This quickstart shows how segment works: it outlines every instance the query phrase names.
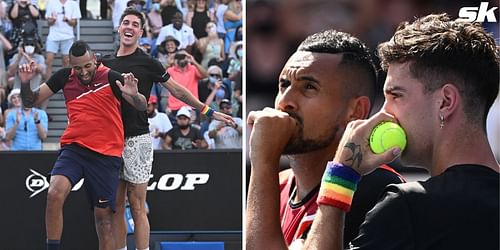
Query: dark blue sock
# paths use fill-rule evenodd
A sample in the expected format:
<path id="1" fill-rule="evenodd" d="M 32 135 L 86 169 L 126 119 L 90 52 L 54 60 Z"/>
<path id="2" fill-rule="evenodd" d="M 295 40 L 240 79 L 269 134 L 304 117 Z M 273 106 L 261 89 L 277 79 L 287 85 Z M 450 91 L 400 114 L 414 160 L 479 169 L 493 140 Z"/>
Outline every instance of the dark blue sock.
<path id="1" fill-rule="evenodd" d="M 60 244 L 60 240 L 47 240 L 47 250 L 59 250 Z"/>

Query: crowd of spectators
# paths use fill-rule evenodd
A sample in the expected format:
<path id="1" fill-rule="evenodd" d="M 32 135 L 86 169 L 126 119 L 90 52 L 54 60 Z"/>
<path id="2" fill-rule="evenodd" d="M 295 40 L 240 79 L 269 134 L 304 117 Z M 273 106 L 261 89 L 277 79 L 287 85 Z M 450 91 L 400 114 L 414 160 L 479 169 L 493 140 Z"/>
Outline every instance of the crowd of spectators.
<path id="1" fill-rule="evenodd" d="M 160 61 L 169 74 L 203 102 L 209 105 L 214 109 L 226 113 L 228 109 L 235 118 L 242 119 L 242 64 L 244 55 L 242 37 L 242 3 L 238 0 L 115 0 L 101 1 L 101 13 L 92 13 L 86 8 L 87 1 L 80 1 L 80 6 L 74 0 L 1 0 L 0 5 L 0 114 L 0 150 L 15 150 L 16 135 L 9 132 L 16 130 L 18 135 L 22 132 L 30 131 L 31 140 L 36 140 L 40 143 L 34 148 L 20 150 L 42 150 L 43 141 L 47 136 L 51 115 L 47 111 L 48 102 L 30 110 L 23 108 L 19 94 L 19 80 L 17 76 L 18 65 L 31 61 L 35 62 L 36 77 L 31 81 L 31 88 L 35 89 L 51 76 L 54 56 L 61 53 L 63 68 L 69 65 L 68 48 L 74 40 L 75 28 L 79 19 L 112 19 L 114 34 L 110 34 L 114 39 L 114 44 L 118 46 L 118 37 L 116 32 L 121 14 L 126 7 L 133 7 L 141 11 L 147 20 L 144 30 L 144 34 L 139 43 L 141 49 Z M 172 96 L 168 92 L 161 84 L 154 84 L 149 102 L 148 115 L 150 119 L 150 131 L 155 140 L 155 149 L 241 148 L 242 124 L 223 129 L 219 126 L 211 130 L 211 120 Z M 45 38 L 39 32 L 40 19 L 45 19 L 49 26 L 49 34 Z M 220 141 L 225 134 L 231 134 L 238 143 L 232 142 L 229 147 Z M 193 141 L 187 146 L 177 147 L 187 142 L 176 142 L 175 131 L 183 137 Z M 14 115 L 8 116 L 7 110 L 17 109 Z M 190 130 L 183 129 L 187 119 Z"/>

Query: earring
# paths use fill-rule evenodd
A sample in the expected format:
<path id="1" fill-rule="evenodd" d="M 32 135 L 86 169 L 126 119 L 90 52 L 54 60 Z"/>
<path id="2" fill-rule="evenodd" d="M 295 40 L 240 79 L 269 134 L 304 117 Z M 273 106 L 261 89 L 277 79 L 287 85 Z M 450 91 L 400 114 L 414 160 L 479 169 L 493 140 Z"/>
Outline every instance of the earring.
<path id="1" fill-rule="evenodd" d="M 439 125 L 441 129 L 444 127 L 444 117 L 441 113 L 439 116 L 440 121 L 440 125 Z"/>

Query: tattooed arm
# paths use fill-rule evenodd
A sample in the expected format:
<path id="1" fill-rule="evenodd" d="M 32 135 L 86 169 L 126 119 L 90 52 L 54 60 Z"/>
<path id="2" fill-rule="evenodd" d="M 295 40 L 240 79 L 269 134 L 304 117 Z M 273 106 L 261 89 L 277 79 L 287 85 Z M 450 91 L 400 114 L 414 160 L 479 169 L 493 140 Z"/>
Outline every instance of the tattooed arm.
<path id="1" fill-rule="evenodd" d="M 129 103 L 139 111 L 146 111 L 147 107 L 147 103 L 145 98 L 143 94 L 138 93 L 134 95 L 130 95 L 124 92 L 123 91 L 122 97 Z"/>
<path id="2" fill-rule="evenodd" d="M 173 79 L 171 78 L 170 78 L 165 82 L 160 83 L 166 88 L 167 88 L 172 95 L 181 101 L 191 106 L 196 109 L 200 110 L 204 107 L 204 103 L 203 103 L 196 97 L 185 87 L 181 85 Z"/>
<path id="3" fill-rule="evenodd" d="M 171 94 L 178 99 L 187 104 L 201 111 L 205 105 L 186 88 L 171 78 L 161 84 L 168 89 Z M 213 115 L 214 119 L 228 123 L 229 123 L 233 126 L 236 125 L 232 117 L 228 115 L 221 112 L 215 111 Z"/>

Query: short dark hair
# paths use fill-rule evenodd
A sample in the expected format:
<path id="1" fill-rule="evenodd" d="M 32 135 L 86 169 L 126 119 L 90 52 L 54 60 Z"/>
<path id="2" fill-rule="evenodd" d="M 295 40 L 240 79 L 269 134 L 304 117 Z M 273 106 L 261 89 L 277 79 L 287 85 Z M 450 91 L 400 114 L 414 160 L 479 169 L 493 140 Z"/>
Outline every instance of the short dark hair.
<path id="1" fill-rule="evenodd" d="M 183 14 L 182 11 L 178 10 L 180 9 L 175 9 L 172 14 L 171 18 L 173 19 L 176 14 L 180 14 L 182 18 Z"/>
<path id="2" fill-rule="evenodd" d="M 133 15 L 139 18 L 141 23 L 140 22 L 141 28 L 144 28 L 145 22 L 145 18 L 142 12 L 138 11 L 135 7 L 127 7 L 124 11 L 120 18 L 120 24 L 127 15 Z"/>
<path id="3" fill-rule="evenodd" d="M 457 87 L 464 102 L 464 112 L 470 121 L 483 122 L 485 128 L 487 114 L 499 91 L 499 50 L 492 35 L 486 32 L 479 23 L 475 23 L 453 20 L 448 15 L 444 14 L 433 14 L 417 19 L 412 23 L 404 22 L 400 24 L 392 38 L 388 41 L 377 46 L 382 67 L 386 70 L 389 64 L 394 62 L 399 63 L 410 62 L 410 72 L 414 78 L 419 79 L 424 85 L 425 92 L 436 90 L 449 82 Z"/>
<path id="4" fill-rule="evenodd" d="M 72 45 L 69 51 L 69 54 L 76 57 L 80 57 L 84 55 L 86 52 L 90 52 L 88 53 L 91 54 L 93 53 L 90 47 L 89 46 L 85 41 L 81 40 L 76 40 Z"/>
<path id="5" fill-rule="evenodd" d="M 375 89 L 377 81 L 377 73 L 369 50 L 363 42 L 357 38 L 349 34 L 330 29 L 308 36 L 299 46 L 297 51 L 305 51 L 317 53 L 342 54 L 342 59 L 339 65 L 345 69 L 344 78 L 347 82 L 342 86 L 346 90 L 344 94 L 347 98 L 364 95 L 370 98 L 372 108 L 375 97 Z"/>

